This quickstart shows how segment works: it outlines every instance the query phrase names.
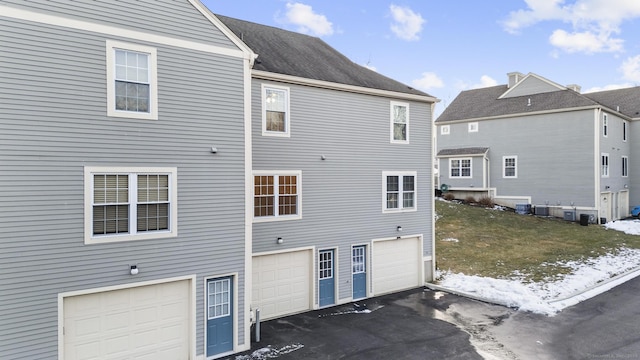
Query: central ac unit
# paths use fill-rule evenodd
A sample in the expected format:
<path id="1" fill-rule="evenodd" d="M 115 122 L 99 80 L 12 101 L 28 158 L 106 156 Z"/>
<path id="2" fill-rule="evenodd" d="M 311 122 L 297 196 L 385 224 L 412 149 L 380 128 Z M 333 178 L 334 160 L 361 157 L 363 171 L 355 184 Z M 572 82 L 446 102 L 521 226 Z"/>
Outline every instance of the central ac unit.
<path id="1" fill-rule="evenodd" d="M 564 211 L 564 220 L 569 221 L 575 221 L 575 212 L 571 210 L 572 211 Z"/>
<path id="2" fill-rule="evenodd" d="M 536 206 L 535 209 L 535 215 L 540 216 L 549 216 L 549 208 L 545 206 Z"/>

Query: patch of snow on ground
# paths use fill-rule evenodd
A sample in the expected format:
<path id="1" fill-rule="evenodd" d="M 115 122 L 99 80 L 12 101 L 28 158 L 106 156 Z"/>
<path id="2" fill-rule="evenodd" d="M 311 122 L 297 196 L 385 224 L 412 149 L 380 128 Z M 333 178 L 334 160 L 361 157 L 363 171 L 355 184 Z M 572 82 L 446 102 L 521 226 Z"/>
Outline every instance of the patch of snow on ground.
<path id="1" fill-rule="evenodd" d="M 244 355 L 236 356 L 234 360 L 262 360 L 278 358 L 282 355 L 287 354 L 300 349 L 305 346 L 301 344 L 291 344 L 278 349 L 276 349 L 270 346 L 255 350 L 251 355 Z"/>
<path id="2" fill-rule="evenodd" d="M 445 272 L 441 272 L 437 275 L 441 278 L 439 285 L 476 298 L 526 311 L 549 315 L 553 315 L 565 308 L 587 299 L 583 294 L 593 290 L 594 286 L 607 282 L 613 277 L 624 273 L 639 267 L 640 249 L 622 249 L 616 253 L 590 259 L 583 262 L 572 262 L 561 264 L 572 268 L 573 272 L 556 281 L 525 283 L 518 279 L 498 279 Z M 636 225 L 640 232 L 640 220 Z M 589 296 L 597 296 L 596 292 Z M 516 273 L 516 277 L 522 277 Z"/>
<path id="3" fill-rule="evenodd" d="M 640 220 L 626 220 L 622 221 L 615 221 L 609 222 L 604 225 L 605 228 L 624 232 L 628 234 L 635 235 L 640 235 Z"/>
<path id="4" fill-rule="evenodd" d="M 357 303 L 353 303 L 352 307 L 346 308 L 341 308 L 334 312 L 320 315 L 317 317 L 322 317 L 342 315 L 349 314 L 367 314 L 379 309 L 383 307 L 383 305 L 379 305 L 374 307 L 373 309 L 369 309 L 366 304 L 361 305 Z"/>
<path id="5" fill-rule="evenodd" d="M 455 242 L 455 243 L 459 242 L 459 240 L 455 238 L 445 238 L 440 241 L 447 242 Z"/>

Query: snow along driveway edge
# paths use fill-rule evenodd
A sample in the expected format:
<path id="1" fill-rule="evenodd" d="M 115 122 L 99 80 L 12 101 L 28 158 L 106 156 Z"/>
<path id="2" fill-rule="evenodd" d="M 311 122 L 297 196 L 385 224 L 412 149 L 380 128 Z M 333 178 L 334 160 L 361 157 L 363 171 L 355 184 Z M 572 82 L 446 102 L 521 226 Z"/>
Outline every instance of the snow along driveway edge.
<path id="1" fill-rule="evenodd" d="M 548 304 L 558 311 L 559 311 L 594 297 L 630 280 L 640 276 L 640 267 L 615 276 L 594 285 L 564 298 L 548 301 Z M 498 299 L 484 298 L 474 294 L 426 282 L 425 286 L 431 290 L 437 291 L 441 291 L 479 301 L 513 308 L 513 304 L 508 301 L 502 301 Z"/>

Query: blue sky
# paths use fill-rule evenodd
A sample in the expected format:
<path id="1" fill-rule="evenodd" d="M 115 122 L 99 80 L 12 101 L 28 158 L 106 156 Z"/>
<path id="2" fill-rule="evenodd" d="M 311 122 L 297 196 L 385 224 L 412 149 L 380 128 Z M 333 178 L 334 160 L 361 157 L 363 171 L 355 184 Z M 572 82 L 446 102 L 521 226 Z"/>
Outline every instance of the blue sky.
<path id="1" fill-rule="evenodd" d="M 586 92 L 640 85 L 640 0 L 493 0 L 489 1 L 463 0 L 454 1 L 414 0 L 395 1 L 363 0 L 330 1 L 322 0 L 288 1 L 284 0 L 200 0 L 214 13 L 317 36 L 357 63 L 442 99 L 436 109 L 436 116 L 463 90 L 507 83 L 507 72 L 535 73 L 563 85 L 578 84 Z"/>

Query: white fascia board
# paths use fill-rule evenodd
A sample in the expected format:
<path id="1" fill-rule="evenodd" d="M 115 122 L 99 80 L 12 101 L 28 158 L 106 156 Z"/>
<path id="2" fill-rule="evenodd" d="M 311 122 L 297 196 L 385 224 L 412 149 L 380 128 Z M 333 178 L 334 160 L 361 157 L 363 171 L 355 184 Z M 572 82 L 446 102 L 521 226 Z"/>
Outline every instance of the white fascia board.
<path id="1" fill-rule="evenodd" d="M 440 100 L 434 97 L 410 94 L 398 92 L 363 87 L 343 84 L 288 75 L 275 73 L 259 70 L 252 70 L 252 76 L 257 79 L 285 82 L 295 84 L 342 91 L 378 96 L 397 99 L 408 100 L 430 103 L 440 102 Z"/>
<path id="2" fill-rule="evenodd" d="M 597 109 L 602 107 L 598 105 L 590 105 L 588 106 L 569 108 L 557 109 L 523 113 L 518 113 L 508 114 L 496 116 L 492 116 L 473 118 L 435 122 L 436 125 L 446 125 L 451 124 L 473 122 L 477 121 L 492 120 L 527 116 L 549 114 L 577 111 Z"/>
<path id="3" fill-rule="evenodd" d="M 140 31 L 127 29 L 116 26 L 100 24 L 82 20 L 73 19 L 6 6 L 0 4 L 0 16 L 9 18 L 38 23 L 85 31 L 102 34 L 111 37 L 117 36 L 142 41 L 188 49 L 240 58 L 248 58 L 250 55 L 243 50 L 223 47 L 209 44 L 175 38 L 173 37 Z"/>

